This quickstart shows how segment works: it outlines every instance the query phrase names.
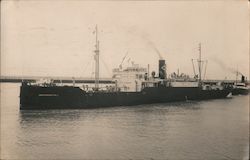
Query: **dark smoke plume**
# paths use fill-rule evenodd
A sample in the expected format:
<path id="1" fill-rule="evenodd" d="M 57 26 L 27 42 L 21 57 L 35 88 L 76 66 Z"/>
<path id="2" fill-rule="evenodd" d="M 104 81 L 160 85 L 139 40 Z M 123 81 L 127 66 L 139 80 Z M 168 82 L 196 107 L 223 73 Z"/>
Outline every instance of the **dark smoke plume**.
<path id="1" fill-rule="evenodd" d="M 148 44 L 153 48 L 158 55 L 160 59 L 164 59 L 163 58 L 160 52 L 157 48 L 155 44 L 151 41 L 147 39 L 148 40 Z"/>
<path id="2" fill-rule="evenodd" d="M 215 57 L 212 57 L 212 60 L 219 65 L 222 69 L 230 72 L 234 74 L 238 74 L 243 75 L 242 73 L 233 68 L 229 67 L 222 62 L 222 61 Z"/>
<path id="3" fill-rule="evenodd" d="M 149 35 L 148 34 L 143 32 L 142 30 L 137 30 L 139 29 L 134 26 L 133 26 L 127 31 L 131 34 L 136 35 L 146 42 L 153 50 L 154 48 L 155 53 L 156 52 L 160 59 L 163 59 L 163 57 L 160 52 L 156 46 L 154 42 L 149 39 Z"/>

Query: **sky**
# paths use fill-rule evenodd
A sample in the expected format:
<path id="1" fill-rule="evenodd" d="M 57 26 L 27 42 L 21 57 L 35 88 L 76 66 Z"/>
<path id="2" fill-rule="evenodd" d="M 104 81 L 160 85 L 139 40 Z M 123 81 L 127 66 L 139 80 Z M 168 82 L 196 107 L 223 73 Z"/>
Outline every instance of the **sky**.
<path id="1" fill-rule="evenodd" d="M 129 66 L 133 62 L 143 67 L 150 65 L 150 71 L 158 71 L 158 66 L 159 54 L 166 60 L 167 66 L 167 73 L 177 72 L 178 71 L 194 76 L 191 59 L 197 59 L 199 54 L 198 46 L 201 42 L 201 47 L 202 59 L 208 60 L 205 79 L 235 79 L 237 69 L 243 74 L 249 77 L 249 10 L 247 1 L 144 1 L 102 1 L 56 0 L 52 1 L 46 0 L 3 0 L 1 3 L 1 75 L 32 76 L 57 76 L 80 77 L 94 77 L 94 55 L 95 35 L 93 31 L 98 24 L 100 47 L 100 77 L 112 77 L 112 69 L 119 66 L 124 56 L 128 53 L 123 63 L 123 67 Z M 195 63 L 197 73 L 197 63 Z"/>

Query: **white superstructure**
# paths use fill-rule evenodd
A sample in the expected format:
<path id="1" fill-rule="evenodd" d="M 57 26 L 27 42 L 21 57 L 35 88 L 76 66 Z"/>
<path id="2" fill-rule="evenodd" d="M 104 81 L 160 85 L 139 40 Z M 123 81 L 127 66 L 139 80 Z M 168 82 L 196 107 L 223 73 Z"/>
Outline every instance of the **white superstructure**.
<path id="1" fill-rule="evenodd" d="M 147 74 L 147 69 L 139 66 L 138 64 L 132 64 L 132 66 L 128 67 L 125 69 L 117 68 L 113 69 L 113 79 L 116 83 L 118 89 L 119 87 L 120 91 L 135 92 L 140 91 L 142 88 L 142 83 L 145 79 L 145 75 Z"/>

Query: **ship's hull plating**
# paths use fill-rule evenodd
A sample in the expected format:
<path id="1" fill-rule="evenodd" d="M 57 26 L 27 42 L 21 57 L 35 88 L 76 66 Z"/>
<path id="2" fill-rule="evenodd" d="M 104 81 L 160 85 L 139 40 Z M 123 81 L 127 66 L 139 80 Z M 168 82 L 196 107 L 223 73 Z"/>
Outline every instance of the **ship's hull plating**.
<path id="1" fill-rule="evenodd" d="M 232 91 L 232 95 L 247 95 L 249 93 L 249 89 L 238 88 L 234 88 Z"/>
<path id="2" fill-rule="evenodd" d="M 230 90 L 201 90 L 196 87 L 182 87 L 159 87 L 145 88 L 140 92 L 98 92 L 88 93 L 84 91 L 77 87 L 67 86 L 56 86 L 46 87 L 36 86 L 22 85 L 20 95 L 20 109 L 24 110 L 27 109 L 73 109 L 96 108 L 100 107 L 123 106 L 127 106 L 143 104 L 158 103 L 171 102 L 175 101 L 196 100 L 212 99 L 221 98 L 225 98 L 229 94 Z"/>

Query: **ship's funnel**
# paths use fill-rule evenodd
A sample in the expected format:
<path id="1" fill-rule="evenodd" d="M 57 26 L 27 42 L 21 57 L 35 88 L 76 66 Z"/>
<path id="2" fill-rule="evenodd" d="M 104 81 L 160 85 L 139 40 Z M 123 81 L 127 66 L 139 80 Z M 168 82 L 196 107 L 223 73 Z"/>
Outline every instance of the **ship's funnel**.
<path id="1" fill-rule="evenodd" d="M 159 78 L 161 79 L 165 79 L 166 77 L 166 67 L 165 60 L 160 59 L 159 62 Z"/>
<path id="2" fill-rule="evenodd" d="M 245 76 L 242 75 L 241 78 L 241 83 L 244 83 L 245 81 Z"/>

